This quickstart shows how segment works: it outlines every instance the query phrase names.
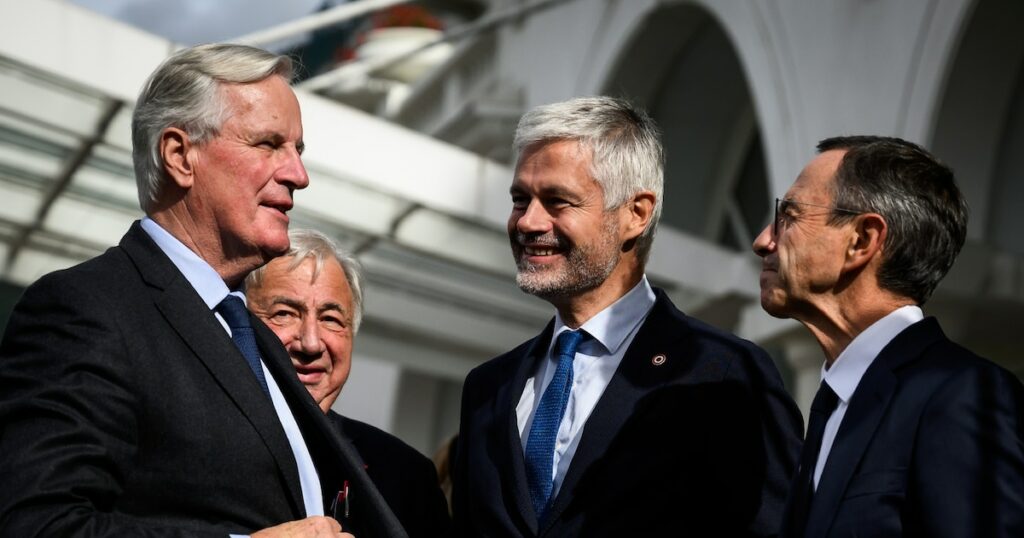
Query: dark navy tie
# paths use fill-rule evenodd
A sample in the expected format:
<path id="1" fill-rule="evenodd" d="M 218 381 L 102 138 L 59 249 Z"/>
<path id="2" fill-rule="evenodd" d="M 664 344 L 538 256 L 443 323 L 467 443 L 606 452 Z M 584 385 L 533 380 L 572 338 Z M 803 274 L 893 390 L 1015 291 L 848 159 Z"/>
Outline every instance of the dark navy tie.
<path id="1" fill-rule="evenodd" d="M 525 454 L 528 488 L 538 521 L 542 522 L 550 504 L 553 487 L 553 460 L 556 437 L 568 402 L 573 380 L 573 362 L 577 347 L 583 336 L 583 331 L 563 331 L 557 338 L 553 354 L 559 360 L 552 380 L 544 392 L 536 411 L 528 437 Z"/>
<path id="2" fill-rule="evenodd" d="M 792 522 L 793 536 L 803 536 L 807 523 L 814 494 L 814 484 L 813 479 L 822 444 L 825 427 L 829 418 L 838 405 L 839 398 L 826 382 L 822 381 L 813 401 L 809 415 L 807 435 L 804 443 L 796 485 L 795 497 L 793 505 Z"/>
<path id="3" fill-rule="evenodd" d="M 243 301 L 239 297 L 230 294 L 216 307 L 216 311 L 222 316 L 231 330 L 233 341 L 247 361 L 263 391 L 269 396 L 268 384 L 265 378 L 253 329 L 250 323 L 249 314 Z"/>

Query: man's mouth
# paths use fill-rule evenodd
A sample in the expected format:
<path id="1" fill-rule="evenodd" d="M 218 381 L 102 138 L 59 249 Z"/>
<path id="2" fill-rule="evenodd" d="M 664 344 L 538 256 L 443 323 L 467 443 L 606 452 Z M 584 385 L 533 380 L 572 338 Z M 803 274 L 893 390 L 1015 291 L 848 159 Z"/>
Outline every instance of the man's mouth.
<path id="1" fill-rule="evenodd" d="M 286 216 L 287 212 L 291 210 L 294 204 L 290 201 L 277 201 L 265 202 L 260 205 L 269 209 L 275 210 L 282 214 Z"/>
<path id="2" fill-rule="evenodd" d="M 315 367 L 308 365 L 295 365 L 296 372 L 301 382 L 306 385 L 312 385 L 318 383 L 326 373 L 326 369 L 319 367 Z"/>
<path id="3" fill-rule="evenodd" d="M 568 249 L 564 242 L 552 234 L 541 236 L 540 235 L 532 236 L 524 234 L 517 234 L 513 241 L 520 248 L 519 257 L 522 259 L 537 258 L 545 258 L 558 255 L 564 255 Z"/>
<path id="4" fill-rule="evenodd" d="M 524 246 L 524 253 L 529 256 L 552 256 L 558 252 L 555 248 L 551 247 L 536 247 Z"/>

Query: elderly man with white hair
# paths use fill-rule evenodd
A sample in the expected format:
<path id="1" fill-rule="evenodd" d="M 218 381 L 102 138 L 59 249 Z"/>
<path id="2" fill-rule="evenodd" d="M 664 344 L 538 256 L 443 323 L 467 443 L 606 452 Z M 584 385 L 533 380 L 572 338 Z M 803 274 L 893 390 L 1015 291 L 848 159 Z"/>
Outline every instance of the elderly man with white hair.
<path id="1" fill-rule="evenodd" d="M 322 233 L 311 230 L 291 230 L 289 234 L 291 247 L 288 252 L 251 273 L 246 279 L 246 291 L 250 308 L 275 333 L 287 350 L 299 378 L 338 431 L 355 446 L 367 472 L 410 537 L 434 538 L 446 535 L 450 526 L 447 503 L 439 487 L 436 471 L 431 461 L 401 440 L 371 425 L 343 416 L 332 409 L 350 374 L 354 341 L 362 320 L 363 306 L 362 278 L 358 262 Z"/>
<path id="2" fill-rule="evenodd" d="M 289 85 L 292 72 L 290 59 L 242 45 L 203 45 L 176 52 L 153 73 L 139 96 L 132 119 L 133 156 L 141 206 L 147 217 L 133 224 L 118 245 L 75 267 L 46 275 L 28 288 L 12 313 L 0 349 L 0 536 L 219 537 L 252 533 L 256 536 L 339 536 L 343 529 L 330 515 L 331 502 L 347 483 L 358 491 L 346 531 L 359 529 L 361 537 L 405 535 L 358 462 L 352 446 L 336 434 L 297 379 L 277 338 L 246 310 L 241 285 L 246 274 L 289 249 L 287 233 L 294 192 L 310 183 L 301 159 L 304 141 L 298 100 Z"/>

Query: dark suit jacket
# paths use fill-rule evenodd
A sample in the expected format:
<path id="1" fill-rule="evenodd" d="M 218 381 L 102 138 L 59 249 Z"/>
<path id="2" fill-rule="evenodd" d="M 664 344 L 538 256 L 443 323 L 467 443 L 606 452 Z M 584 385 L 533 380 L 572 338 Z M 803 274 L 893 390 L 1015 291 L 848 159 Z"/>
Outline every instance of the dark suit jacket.
<path id="1" fill-rule="evenodd" d="M 789 480 L 797 461 L 802 425 L 798 409 L 784 389 L 774 364 L 761 348 L 681 314 L 659 289 L 655 305 L 633 340 L 614 376 L 592 413 L 546 523 L 539 529 L 526 485 L 524 457 L 515 410 L 527 380 L 547 351 L 554 323 L 539 336 L 473 370 L 465 380 L 460 433 L 453 470 L 453 507 L 457 535 L 506 537 L 535 536 L 761 536 L 776 533 Z M 652 358 L 663 354 L 666 360 L 660 365 Z"/>
<path id="2" fill-rule="evenodd" d="M 948 340 L 934 318 L 926 318 L 903 331 L 880 352 L 859 383 L 835 438 L 810 509 L 806 534 L 810 537 L 1022 537 L 1024 533 L 1024 387 L 1010 373 Z M 790 535 L 788 517 L 784 534 Z"/>
<path id="3" fill-rule="evenodd" d="M 435 538 L 446 536 L 450 531 L 451 523 L 446 499 L 439 486 L 437 473 L 432 461 L 398 438 L 371 425 L 348 418 L 331 411 L 329 417 L 340 433 L 351 442 L 362 458 L 368 474 L 411 538 Z"/>
<path id="4" fill-rule="evenodd" d="M 27 289 L 11 316 L 0 349 L 0 536 L 218 536 L 249 532 L 305 516 L 296 463 L 276 413 L 232 340 L 184 277 L 136 222 L 117 247 L 74 268 L 46 275 Z M 252 321 L 263 359 L 287 399 L 317 466 L 325 495 L 333 496 L 347 479 L 363 490 L 353 519 L 363 534 L 385 535 L 373 522 L 382 519 L 398 525 L 361 467 L 338 454 L 354 455 L 354 448 L 339 437 L 298 380 L 277 337 L 253 316 Z"/>

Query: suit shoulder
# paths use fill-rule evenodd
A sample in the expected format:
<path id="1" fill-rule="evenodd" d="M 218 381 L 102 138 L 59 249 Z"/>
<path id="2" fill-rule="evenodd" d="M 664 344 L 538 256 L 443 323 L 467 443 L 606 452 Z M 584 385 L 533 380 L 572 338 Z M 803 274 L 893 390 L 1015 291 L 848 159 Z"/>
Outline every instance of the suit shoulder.
<path id="1" fill-rule="evenodd" d="M 703 367 L 716 371 L 721 371 L 724 376 L 735 378 L 746 378 L 753 377 L 781 382 L 777 369 L 773 360 L 764 349 L 752 342 L 722 329 L 682 313 L 673 306 L 671 310 L 670 326 L 674 326 L 673 331 L 685 335 L 681 341 L 686 353 L 701 362 L 706 363 Z"/>
<path id="2" fill-rule="evenodd" d="M 692 317 L 684 315 L 685 319 L 698 341 L 703 345 L 716 350 L 752 357 L 768 357 L 766 352 L 760 347 L 754 343 L 729 332 Z"/>
<path id="3" fill-rule="evenodd" d="M 131 286 L 142 281 L 136 274 L 132 276 L 131 263 L 119 247 L 111 247 L 105 253 L 71 267 L 51 272 L 44 275 L 26 287 L 13 309 L 5 335 L 25 330 L 24 325 L 35 326 L 53 326 L 72 323 L 77 324 L 83 319 L 89 319 L 91 324 L 95 322 L 111 322 L 125 306 L 123 298 L 133 295 Z"/>
<path id="4" fill-rule="evenodd" d="M 26 296 L 46 290 L 58 290 L 63 295 L 78 289 L 95 292 L 102 294 L 110 291 L 123 290 L 126 283 L 126 273 L 132 265 L 123 250 L 115 245 L 100 255 L 70 267 L 45 274 L 26 288 Z"/>
<path id="5" fill-rule="evenodd" d="M 664 291 L 656 288 L 656 301 L 645 323 L 665 333 L 673 333 L 688 336 L 692 343 L 703 351 L 714 352 L 746 356 L 762 356 L 767 358 L 767 353 L 757 345 L 732 333 L 688 315 L 678 309 Z"/>
<path id="6" fill-rule="evenodd" d="M 428 465 L 433 466 L 432 462 L 420 452 L 397 437 L 381 429 L 369 424 L 343 416 L 332 411 L 331 416 L 333 422 L 340 425 L 342 430 L 365 459 L 386 460 L 391 464 L 401 462 L 413 465 Z"/>
<path id="7" fill-rule="evenodd" d="M 465 380 L 465 384 L 486 383 L 493 380 L 502 380 L 513 374 L 540 337 L 538 336 L 520 344 L 513 349 L 489 360 L 472 369 Z"/>
<path id="8" fill-rule="evenodd" d="M 976 381 L 996 382 L 1014 387 L 1014 391 L 1024 387 L 1019 380 L 1007 369 L 947 338 L 940 338 L 925 349 L 918 360 L 910 363 L 900 372 L 905 383 L 928 383 L 937 385 L 960 384 Z"/>

